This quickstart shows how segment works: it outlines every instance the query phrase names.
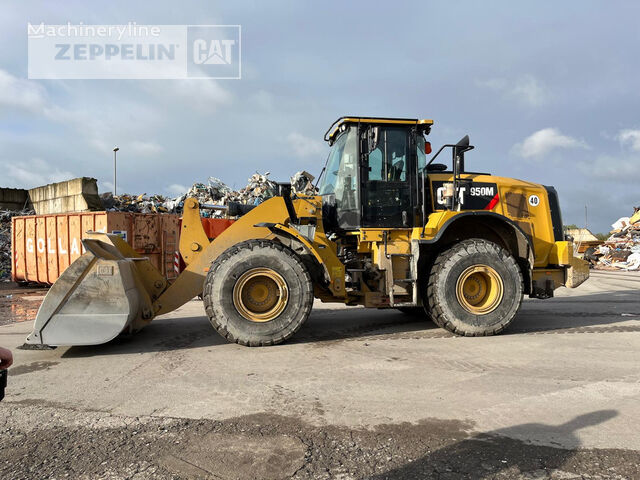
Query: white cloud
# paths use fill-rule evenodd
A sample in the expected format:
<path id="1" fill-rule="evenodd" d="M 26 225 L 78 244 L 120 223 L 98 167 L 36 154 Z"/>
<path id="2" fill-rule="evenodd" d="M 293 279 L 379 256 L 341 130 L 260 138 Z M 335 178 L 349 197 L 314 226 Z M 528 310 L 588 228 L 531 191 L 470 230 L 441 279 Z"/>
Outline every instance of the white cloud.
<path id="1" fill-rule="evenodd" d="M 516 144 L 512 149 L 514 153 L 524 158 L 532 158 L 541 157 L 549 153 L 553 150 L 561 148 L 567 149 L 580 148 L 587 149 L 591 148 L 583 141 L 564 135 L 557 128 L 546 128 L 537 131 L 528 137 L 521 143 Z"/>
<path id="2" fill-rule="evenodd" d="M 153 142 L 145 142 L 136 140 L 131 142 L 128 146 L 129 152 L 135 155 L 146 156 L 150 156 L 155 155 L 160 153 L 165 149 L 157 143 Z"/>
<path id="3" fill-rule="evenodd" d="M 38 158 L 34 158 L 29 160 L 21 160 L 20 162 L 4 161 L 0 161 L 0 168 L 3 172 L 3 186 L 10 186 L 14 188 L 31 188 L 77 177 L 72 172 L 61 170 L 48 162 Z"/>
<path id="4" fill-rule="evenodd" d="M 177 196 L 178 196 L 183 194 L 188 191 L 188 187 L 178 184 L 171 184 L 164 189 L 172 195 Z"/>
<path id="5" fill-rule="evenodd" d="M 42 111 L 46 104 L 45 91 L 38 83 L 29 80 L 19 79 L 4 70 L 0 69 L 0 106 L 18 108 L 37 113 Z"/>
<path id="6" fill-rule="evenodd" d="M 20 79 L 0 68 L 0 111 L 7 109 L 27 111 L 42 118 L 63 126 L 73 132 L 75 141 L 81 140 L 99 152 L 110 152 L 116 144 L 127 148 L 131 153 L 142 156 L 148 156 L 160 153 L 165 149 L 156 142 L 136 140 L 155 130 L 158 125 L 164 122 L 156 107 L 156 103 L 149 104 L 133 101 L 129 98 L 117 96 L 107 98 L 100 96 L 81 97 L 75 102 L 62 104 L 51 99 L 44 88 L 34 81 Z M 194 88 L 187 88 L 187 81 L 177 87 L 182 96 L 190 97 L 195 102 L 199 99 L 199 105 L 208 110 L 212 109 L 212 103 L 223 103 L 229 101 L 229 95 L 214 83 L 197 81 L 188 84 Z"/>
<path id="7" fill-rule="evenodd" d="M 624 129 L 619 132 L 616 138 L 622 146 L 629 146 L 630 149 L 634 151 L 640 151 L 640 130 Z"/>
<path id="8" fill-rule="evenodd" d="M 291 132 L 285 139 L 296 157 L 305 158 L 320 155 L 326 151 L 326 147 L 322 142 L 305 136 L 296 132 Z"/>
<path id="9" fill-rule="evenodd" d="M 191 108 L 203 111 L 211 111 L 223 105 L 227 105 L 232 103 L 232 95 L 217 82 L 213 80 L 179 80 L 175 82 L 175 89 L 174 93 L 181 97 L 183 101 L 187 102 Z"/>
<path id="10" fill-rule="evenodd" d="M 154 108 L 123 99 L 112 99 L 106 104 L 96 104 L 86 105 L 82 108 L 70 107 L 61 107 L 57 105 L 49 105 L 44 108 L 44 115 L 49 119 L 80 133 L 85 143 L 98 152 L 109 154 L 116 145 L 121 147 L 124 152 L 145 156 L 159 153 L 164 150 L 162 146 L 154 142 L 135 140 L 138 138 L 149 135 L 162 120 Z"/>
<path id="11" fill-rule="evenodd" d="M 532 107 L 539 107 L 547 103 L 548 95 L 547 91 L 539 82 L 536 78 L 530 75 L 524 75 L 518 79 L 508 93 L 508 96 L 512 97 L 522 104 Z"/>
<path id="12" fill-rule="evenodd" d="M 524 106 L 535 108 L 545 105 L 548 101 L 550 96 L 548 91 L 544 85 L 532 75 L 526 74 L 512 80 L 508 80 L 504 78 L 495 78 L 476 81 L 476 85 L 482 88 L 486 88 L 501 93 L 504 98 L 514 101 Z"/>
<path id="13" fill-rule="evenodd" d="M 591 180 L 608 181 L 619 185 L 623 183 L 630 184 L 636 184 L 640 182 L 640 171 L 638 159 L 613 157 L 609 155 L 600 155 L 592 161 L 585 161 L 577 163 L 577 169 Z"/>

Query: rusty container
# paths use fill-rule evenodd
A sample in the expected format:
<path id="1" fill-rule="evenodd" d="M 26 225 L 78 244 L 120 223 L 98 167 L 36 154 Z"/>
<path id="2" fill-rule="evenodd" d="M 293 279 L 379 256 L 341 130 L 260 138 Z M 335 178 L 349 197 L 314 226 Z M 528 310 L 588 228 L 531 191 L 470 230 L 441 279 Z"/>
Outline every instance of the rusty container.
<path id="1" fill-rule="evenodd" d="M 174 279 L 178 272 L 174 266 L 179 239 L 179 216 L 170 214 L 147 214 L 124 212 L 102 212 L 91 212 L 22 216 L 12 217 L 12 280 L 18 282 L 34 282 L 51 285 L 69 265 L 85 252 L 81 241 L 88 231 L 95 231 L 119 234 L 140 254 L 149 258 L 152 264 L 169 280 Z"/>

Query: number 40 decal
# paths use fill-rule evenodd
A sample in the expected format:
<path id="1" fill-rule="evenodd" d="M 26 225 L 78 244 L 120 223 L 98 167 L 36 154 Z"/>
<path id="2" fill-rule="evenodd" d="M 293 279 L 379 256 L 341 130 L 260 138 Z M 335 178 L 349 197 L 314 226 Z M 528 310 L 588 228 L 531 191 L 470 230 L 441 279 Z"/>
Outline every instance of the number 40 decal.
<path id="1" fill-rule="evenodd" d="M 539 197 L 536 195 L 530 195 L 528 199 L 529 205 L 534 207 L 539 205 L 540 201 Z"/>

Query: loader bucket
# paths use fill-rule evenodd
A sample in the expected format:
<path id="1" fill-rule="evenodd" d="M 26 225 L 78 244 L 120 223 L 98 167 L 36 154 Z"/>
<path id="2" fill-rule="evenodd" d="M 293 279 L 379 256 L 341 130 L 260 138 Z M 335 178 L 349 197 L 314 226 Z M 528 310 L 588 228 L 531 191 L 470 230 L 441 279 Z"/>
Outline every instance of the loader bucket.
<path id="1" fill-rule="evenodd" d="M 86 252 L 66 269 L 48 292 L 37 314 L 33 332 L 27 337 L 26 344 L 59 346 L 70 345 L 94 345 L 108 342 L 124 331 L 137 331 L 153 319 L 152 301 L 167 287 L 167 282 L 145 257 L 141 257 L 123 240 L 115 235 L 91 232 L 90 237 L 82 241 Z"/>

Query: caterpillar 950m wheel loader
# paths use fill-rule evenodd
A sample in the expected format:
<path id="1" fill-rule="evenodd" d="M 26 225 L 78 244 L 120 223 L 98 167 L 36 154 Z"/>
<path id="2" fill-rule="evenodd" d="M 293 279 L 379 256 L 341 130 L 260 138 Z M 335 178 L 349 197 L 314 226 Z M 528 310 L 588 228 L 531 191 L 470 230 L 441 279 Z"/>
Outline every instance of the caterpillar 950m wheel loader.
<path id="1" fill-rule="evenodd" d="M 98 232 L 83 241 L 87 252 L 71 265 L 52 287 L 41 306 L 27 344 L 84 345 L 108 342 L 122 332 L 137 331 L 158 316 L 174 310 L 199 294 L 203 294 L 205 310 L 214 328 L 230 341 L 250 346 L 273 345 L 289 339 L 309 317 L 314 297 L 326 302 L 420 311 L 438 325 L 457 334 L 471 336 L 498 334 L 513 321 L 524 295 L 548 299 L 559 286 L 576 287 L 589 277 L 586 263 L 574 257 L 572 241 L 564 237 L 558 198 L 555 188 L 466 170 L 465 153 L 472 149 L 467 136 L 455 145 L 445 145 L 427 161 L 431 148 L 425 137 L 433 124 L 432 120 L 344 117 L 335 122 L 324 136 L 331 149 L 317 196 L 292 195 L 290 187 L 282 183 L 280 193 L 246 212 L 211 243 L 202 228 L 199 202 L 192 198 L 185 200 L 179 248 L 187 267 L 171 285 L 154 267 L 117 236 Z M 435 163 L 441 151 L 451 148 L 451 164 Z"/>

